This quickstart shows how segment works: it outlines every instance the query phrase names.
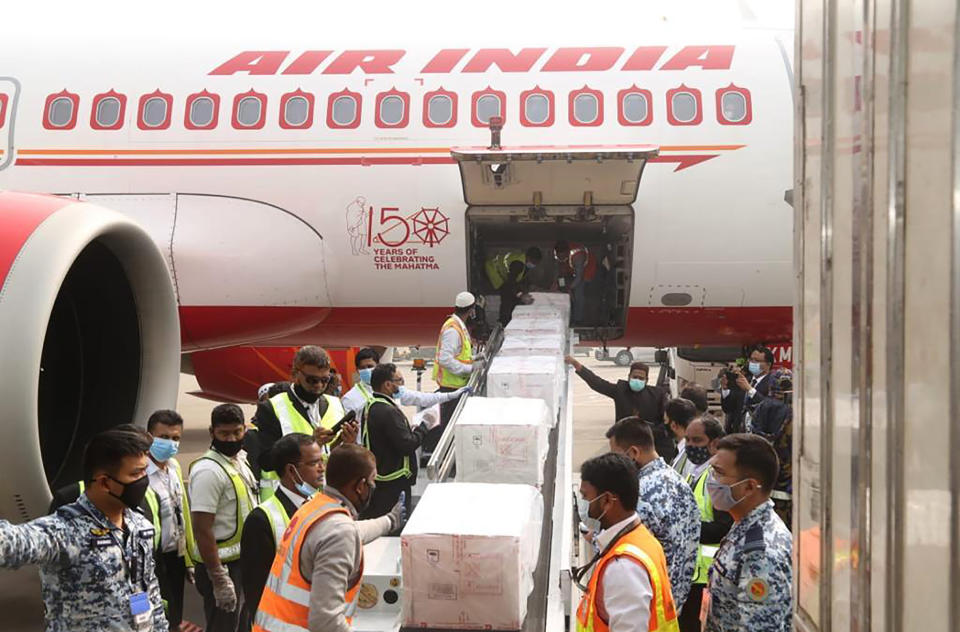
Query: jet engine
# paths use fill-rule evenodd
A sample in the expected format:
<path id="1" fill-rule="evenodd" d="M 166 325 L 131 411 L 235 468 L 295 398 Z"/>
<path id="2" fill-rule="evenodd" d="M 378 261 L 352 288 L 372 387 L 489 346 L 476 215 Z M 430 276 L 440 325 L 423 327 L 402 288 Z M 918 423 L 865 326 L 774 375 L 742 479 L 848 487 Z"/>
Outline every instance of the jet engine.
<path id="1" fill-rule="evenodd" d="M 176 406 L 180 358 L 180 337 L 176 297 L 163 255 L 148 234 L 133 221 L 111 210 L 69 198 L 0 191 L 0 428 L 3 434 L 0 443 L 0 517 L 20 522 L 46 513 L 53 489 L 80 480 L 84 447 L 92 434 L 124 422 L 144 425 L 152 410 Z"/>

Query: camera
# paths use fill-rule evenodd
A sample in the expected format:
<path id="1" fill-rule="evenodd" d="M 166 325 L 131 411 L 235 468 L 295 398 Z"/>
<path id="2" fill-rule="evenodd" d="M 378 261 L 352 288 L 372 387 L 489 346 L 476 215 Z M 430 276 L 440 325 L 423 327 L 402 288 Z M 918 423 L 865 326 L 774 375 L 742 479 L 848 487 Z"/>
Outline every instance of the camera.
<path id="1" fill-rule="evenodd" d="M 736 387 L 737 379 L 741 374 L 739 371 L 731 369 L 727 369 L 723 371 L 727 381 L 728 388 L 732 388 Z"/>

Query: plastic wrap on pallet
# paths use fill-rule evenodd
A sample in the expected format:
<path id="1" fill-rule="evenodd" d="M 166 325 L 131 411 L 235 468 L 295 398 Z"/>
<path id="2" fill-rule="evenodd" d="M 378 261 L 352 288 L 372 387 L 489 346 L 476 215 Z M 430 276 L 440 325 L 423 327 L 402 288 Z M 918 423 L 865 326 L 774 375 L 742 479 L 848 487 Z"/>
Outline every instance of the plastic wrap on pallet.
<path id="1" fill-rule="evenodd" d="M 567 327 L 567 321 L 557 316 L 544 316 L 542 317 L 520 318 L 513 318 L 503 330 L 508 334 L 512 333 L 541 334 L 565 334 Z"/>
<path id="2" fill-rule="evenodd" d="M 537 564 L 543 513 L 543 500 L 539 492 L 531 486 L 476 483 L 435 483 L 428 486 L 401 535 L 404 626 L 412 627 L 454 629 L 520 630 L 526 615 L 527 599 L 533 588 L 533 573 Z"/>
<path id="3" fill-rule="evenodd" d="M 505 336 L 498 354 L 504 356 L 543 355 L 565 355 L 565 336 L 559 333 L 551 334 L 529 334 L 525 332 L 512 332 Z"/>
<path id="4" fill-rule="evenodd" d="M 551 426 L 550 411 L 542 399 L 470 397 L 457 420 L 456 437 L 457 482 L 516 483 L 533 485 L 539 488 L 543 486 L 543 467 L 548 451 L 548 433 Z"/>
<path id="5" fill-rule="evenodd" d="M 562 384 L 564 376 L 563 359 L 560 355 L 498 356 L 491 363 L 487 376 L 487 397 L 511 397 L 538 398 L 546 403 L 550 411 L 551 425 L 556 423 Z"/>

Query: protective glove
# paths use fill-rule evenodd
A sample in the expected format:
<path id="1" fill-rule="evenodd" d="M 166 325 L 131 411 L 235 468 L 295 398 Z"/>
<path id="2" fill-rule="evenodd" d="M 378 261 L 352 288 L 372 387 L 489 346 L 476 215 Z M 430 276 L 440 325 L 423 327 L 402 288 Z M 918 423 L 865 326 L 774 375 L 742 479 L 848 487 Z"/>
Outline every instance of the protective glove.
<path id="1" fill-rule="evenodd" d="M 213 586 L 213 591 L 217 609 L 232 613 L 237 607 L 237 597 L 235 588 L 228 571 L 226 567 L 221 565 L 217 567 L 208 567 L 207 572 Z"/>
<path id="2" fill-rule="evenodd" d="M 398 501 L 391 510 L 388 515 L 390 519 L 391 527 L 391 533 L 404 525 L 406 520 L 405 495 L 405 491 L 402 492 Z"/>
<path id="3" fill-rule="evenodd" d="M 471 395 L 474 391 L 473 387 L 469 386 L 464 386 L 457 390 L 456 393 L 458 396 L 463 395 Z"/>
<path id="4" fill-rule="evenodd" d="M 186 572 L 185 579 L 191 584 L 195 585 L 195 569 L 192 567 L 187 567 Z"/>

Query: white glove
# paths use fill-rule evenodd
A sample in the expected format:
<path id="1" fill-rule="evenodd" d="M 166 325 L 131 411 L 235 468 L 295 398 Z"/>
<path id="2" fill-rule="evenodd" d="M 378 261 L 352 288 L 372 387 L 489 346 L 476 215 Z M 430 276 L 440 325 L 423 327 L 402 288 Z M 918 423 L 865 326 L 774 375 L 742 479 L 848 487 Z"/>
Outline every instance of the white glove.
<path id="1" fill-rule="evenodd" d="M 440 425 L 441 417 L 439 405 L 435 405 L 418 412 L 414 417 L 414 422 L 413 427 L 423 424 L 428 431 Z"/>
<path id="2" fill-rule="evenodd" d="M 237 607 L 237 597 L 235 588 L 228 571 L 226 567 L 222 565 L 214 568 L 208 567 L 207 572 L 213 586 L 213 591 L 217 609 L 232 613 Z"/>
<path id="3" fill-rule="evenodd" d="M 405 492 L 401 492 L 400 498 L 388 514 L 391 524 L 391 531 L 395 531 L 400 527 L 404 525 L 406 519 L 405 496 Z"/>

